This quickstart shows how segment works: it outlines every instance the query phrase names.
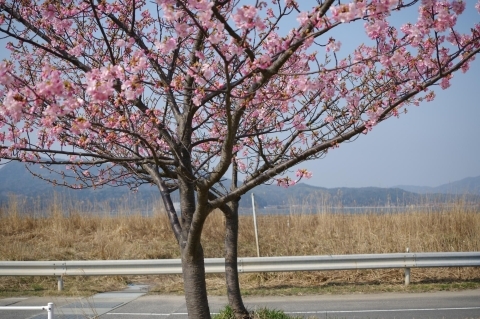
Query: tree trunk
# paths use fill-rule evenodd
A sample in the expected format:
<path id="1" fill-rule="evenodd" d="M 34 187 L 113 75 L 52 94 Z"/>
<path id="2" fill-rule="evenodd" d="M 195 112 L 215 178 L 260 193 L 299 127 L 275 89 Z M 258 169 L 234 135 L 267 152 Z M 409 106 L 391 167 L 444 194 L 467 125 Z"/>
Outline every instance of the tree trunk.
<path id="1" fill-rule="evenodd" d="M 206 202 L 206 196 L 200 191 L 195 194 L 194 183 L 179 174 L 178 181 L 181 212 L 181 219 L 182 231 L 180 245 L 182 260 L 182 267 L 186 304 L 189 319 L 211 319 L 207 296 L 204 257 L 203 249 L 201 243 L 201 235 L 204 221 L 209 214 L 205 206 Z M 190 170 L 189 164 L 189 159 L 184 162 L 185 167 Z"/>
<path id="2" fill-rule="evenodd" d="M 194 256 L 189 256 L 187 250 L 182 251 L 182 267 L 184 283 L 185 296 L 188 315 L 189 319 L 211 319 L 207 296 L 203 250 L 200 244 L 199 244 Z"/>
<path id="3" fill-rule="evenodd" d="M 229 214 L 225 214 L 226 220 L 225 251 L 225 273 L 226 277 L 227 293 L 230 306 L 234 312 L 236 318 L 239 319 L 250 318 L 249 312 L 247 310 L 244 306 L 240 290 L 238 271 L 237 255 L 238 233 L 238 201 L 234 201 L 230 206 L 231 210 Z"/>

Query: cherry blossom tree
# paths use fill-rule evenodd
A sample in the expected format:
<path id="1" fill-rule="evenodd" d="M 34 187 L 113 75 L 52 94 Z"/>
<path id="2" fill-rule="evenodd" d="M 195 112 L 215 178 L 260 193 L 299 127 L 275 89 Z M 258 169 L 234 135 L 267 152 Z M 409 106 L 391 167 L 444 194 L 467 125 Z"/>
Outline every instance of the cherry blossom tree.
<path id="1" fill-rule="evenodd" d="M 220 209 L 226 217 L 225 260 L 229 301 L 239 318 L 248 316 L 240 296 L 237 269 L 238 200 L 244 193 L 263 183 L 274 183 L 286 187 L 312 175 L 302 168 L 290 174 L 302 162 L 324 156 L 330 150 L 371 130 L 381 121 L 404 114 L 405 106 L 435 99 L 434 87 L 448 88 L 456 70 L 466 72 L 480 49 L 480 24 L 472 24 L 466 34 L 456 25 L 465 10 L 480 10 L 480 1 L 466 9 L 466 0 L 358 0 L 349 2 L 328 0 L 309 1 L 279 0 L 252 1 L 228 0 L 114 0 L 0 0 L 0 33 L 11 57 L 0 63 L 0 158 L 41 165 L 54 173 L 60 165 L 69 170 L 58 170 L 60 177 L 47 173 L 42 177 L 60 185 L 77 188 L 127 185 L 133 189 L 144 183 L 155 185 L 159 190 L 181 253 L 186 300 L 190 318 L 209 318 L 201 237 L 205 220 L 213 210 Z M 341 48 L 354 40 L 339 29 L 364 28 L 365 42 L 348 51 Z M 391 19 L 397 15 L 405 19 L 404 11 L 417 12 L 401 25 L 395 25 Z M 169 194 L 179 189 L 181 211 L 175 210 Z M 221 180 L 231 175 L 232 183 L 227 189 Z"/>

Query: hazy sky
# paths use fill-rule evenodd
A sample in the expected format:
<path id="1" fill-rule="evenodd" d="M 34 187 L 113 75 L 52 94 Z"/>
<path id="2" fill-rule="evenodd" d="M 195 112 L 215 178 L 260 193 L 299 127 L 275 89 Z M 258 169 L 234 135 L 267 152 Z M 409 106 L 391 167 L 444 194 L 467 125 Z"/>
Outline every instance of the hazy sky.
<path id="1" fill-rule="evenodd" d="M 369 186 L 386 187 L 398 185 L 436 186 L 467 177 L 480 176 L 480 97 L 476 94 L 480 93 L 480 57 L 478 57 L 467 74 L 456 73 L 451 82 L 453 86 L 446 90 L 437 89 L 437 98 L 432 102 L 422 104 L 418 107 L 409 107 L 407 115 L 403 115 L 398 119 L 392 118 L 376 126 L 372 131 L 349 144 L 343 144 L 337 149 L 331 150 L 324 159 L 313 161 L 304 166 L 312 170 L 315 176 L 305 182 L 312 185 L 327 187 L 360 187 Z"/>
<path id="2" fill-rule="evenodd" d="M 312 185 L 326 187 L 362 187 L 369 186 L 386 187 L 401 185 L 436 186 L 467 177 L 480 176 L 480 95 L 480 57 L 476 58 L 467 74 L 457 72 L 451 82 L 453 86 L 445 91 L 437 89 L 437 98 L 432 102 L 422 104 L 418 107 L 408 107 L 408 114 L 402 115 L 400 119 L 392 118 L 378 125 L 366 135 L 362 135 L 354 142 L 340 145 L 338 149 L 333 150 L 323 159 L 308 162 L 299 167 L 313 170 L 313 178 L 304 182 Z M 358 23 L 356 28 L 348 25 L 339 34 L 343 44 L 342 51 L 349 54 L 352 48 L 358 44 L 364 32 Z M 466 26 L 480 22 L 480 16 L 473 8 L 475 1 L 468 0 L 464 21 Z M 416 9 L 412 8 L 413 12 L 408 13 L 412 23 L 416 18 Z"/>

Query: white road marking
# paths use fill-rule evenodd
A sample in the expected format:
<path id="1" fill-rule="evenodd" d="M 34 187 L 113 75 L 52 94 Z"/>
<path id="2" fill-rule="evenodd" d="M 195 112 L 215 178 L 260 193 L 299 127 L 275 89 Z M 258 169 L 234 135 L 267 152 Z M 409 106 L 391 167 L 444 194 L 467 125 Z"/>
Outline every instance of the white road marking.
<path id="1" fill-rule="evenodd" d="M 182 316 L 186 316 L 189 314 L 185 312 L 160 313 L 153 313 L 133 312 L 110 312 L 105 314 L 110 315 L 122 315 L 141 316 L 175 316 L 173 315 Z M 218 312 L 212 312 L 211 315 L 218 315 Z"/>
<path id="2" fill-rule="evenodd" d="M 287 314 L 308 314 L 312 313 L 319 314 L 345 313 L 357 313 L 380 312 L 392 312 L 415 311 L 436 311 L 459 310 L 473 310 L 480 309 L 480 307 L 460 307 L 456 308 L 427 308 L 397 309 L 387 309 L 381 310 L 383 309 L 360 310 L 333 310 L 329 311 L 325 310 L 319 311 L 313 311 L 291 312 L 284 312 Z"/>
<path id="3" fill-rule="evenodd" d="M 181 315 L 189 315 L 186 313 L 147 313 L 129 312 L 108 312 L 107 315 L 119 315 L 138 316 L 162 316 Z"/>
<path id="4" fill-rule="evenodd" d="M 346 313 L 358 313 L 381 312 L 393 312 L 416 311 L 441 311 L 464 310 L 473 310 L 480 309 L 480 307 L 457 307 L 455 308 L 426 308 L 396 309 L 384 309 L 356 310 L 327 310 L 311 311 L 291 312 L 285 311 L 286 314 L 323 314 Z M 124 315 L 147 316 L 160 316 L 183 315 L 188 315 L 188 313 L 107 313 L 107 315 Z M 219 313 L 210 313 L 214 315 Z"/>

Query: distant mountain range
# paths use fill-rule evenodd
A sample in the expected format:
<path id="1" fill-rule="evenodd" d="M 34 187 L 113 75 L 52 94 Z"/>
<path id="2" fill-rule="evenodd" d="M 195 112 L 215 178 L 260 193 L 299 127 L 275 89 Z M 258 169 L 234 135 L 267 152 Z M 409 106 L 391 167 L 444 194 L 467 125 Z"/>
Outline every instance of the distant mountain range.
<path id="1" fill-rule="evenodd" d="M 285 189 L 274 185 L 261 185 L 253 190 L 257 205 L 261 207 L 284 207 L 296 205 L 317 206 L 373 207 L 420 205 L 450 202 L 460 199 L 469 202 L 480 203 L 480 177 L 468 178 L 436 187 L 400 186 L 389 188 L 368 187 L 358 188 L 325 188 L 312 186 L 301 183 Z M 144 185 L 135 194 L 125 187 L 106 187 L 95 190 L 91 189 L 75 190 L 59 186 L 54 186 L 42 180 L 31 175 L 22 163 L 10 162 L 0 169 L 0 206 L 7 205 L 12 196 L 37 209 L 47 207 L 51 204 L 53 198 L 67 199 L 82 204 L 82 207 L 89 207 L 93 210 L 122 207 L 146 208 L 156 204 L 160 198 L 158 190 L 154 187 Z M 251 207 L 251 191 L 242 197 L 240 206 L 244 208 Z M 35 166 L 28 167 L 37 173 L 45 171 Z M 174 200 L 179 196 L 173 193 Z M 223 184 L 228 187 L 228 180 Z"/>
<path id="2" fill-rule="evenodd" d="M 73 189 L 61 186 L 56 186 L 39 178 L 33 176 L 27 169 L 23 163 L 17 162 L 11 162 L 4 165 L 0 170 L 0 206 L 5 206 L 14 196 L 18 202 L 25 203 L 30 206 L 40 209 L 51 206 L 53 199 L 68 203 L 75 202 L 77 206 L 83 209 L 98 210 L 102 210 L 110 208 L 115 209 L 122 206 L 127 207 L 144 208 L 153 205 L 159 197 L 159 193 L 154 186 L 142 185 L 139 192 L 133 192 L 126 187 L 105 187 L 97 189 L 88 188 L 86 189 Z M 38 174 L 49 175 L 49 172 L 35 165 L 31 165 L 27 168 Z M 62 182 L 60 177 L 58 182 Z"/>
<path id="3" fill-rule="evenodd" d="M 466 192 L 451 193 L 447 192 L 443 193 L 438 192 L 422 193 L 407 190 L 400 187 L 388 188 L 369 187 L 353 188 L 325 188 L 312 186 L 302 183 L 286 189 L 275 186 L 261 185 L 253 190 L 258 205 L 262 207 L 279 205 L 280 206 L 303 205 L 307 206 L 360 207 L 375 207 L 396 206 L 419 205 L 429 205 L 443 203 L 448 203 L 460 200 L 467 202 L 471 202 L 480 203 L 480 193 Z M 246 207 L 251 207 L 250 200 L 250 192 L 242 197 L 241 206 Z"/>
<path id="4" fill-rule="evenodd" d="M 480 195 L 480 176 L 475 177 L 471 177 L 465 178 L 461 180 L 448 183 L 435 187 L 405 185 L 395 186 L 396 188 L 400 188 L 410 192 L 413 192 L 421 194 L 431 194 L 435 193 L 456 194 L 460 195 L 467 194 L 473 194 Z"/>

